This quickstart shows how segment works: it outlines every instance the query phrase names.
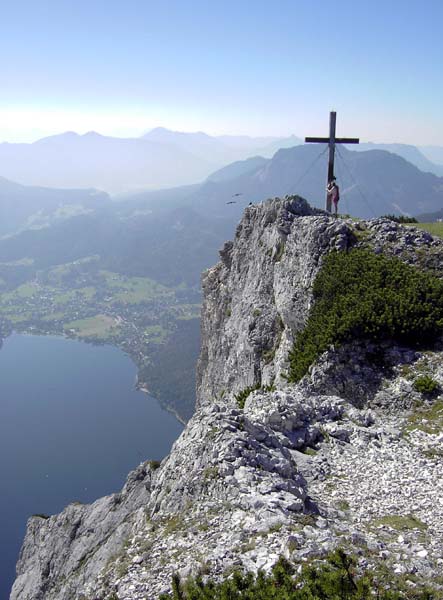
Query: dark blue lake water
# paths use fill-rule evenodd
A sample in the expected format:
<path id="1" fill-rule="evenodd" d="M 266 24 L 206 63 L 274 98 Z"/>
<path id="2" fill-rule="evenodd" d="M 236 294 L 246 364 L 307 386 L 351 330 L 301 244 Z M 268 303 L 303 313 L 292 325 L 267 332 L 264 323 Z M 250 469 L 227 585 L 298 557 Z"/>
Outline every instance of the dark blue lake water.
<path id="1" fill-rule="evenodd" d="M 145 394 L 134 390 L 136 367 L 123 352 L 108 346 L 94 346 L 62 338 L 15 335 L 5 340 L 0 355 L 0 600 L 8 599 L 15 572 L 15 565 L 24 535 L 27 517 L 36 513 L 54 514 L 73 501 L 89 502 L 121 488 L 128 472 L 143 460 L 163 458 L 184 427 L 173 416 L 161 409 L 156 401 Z"/>

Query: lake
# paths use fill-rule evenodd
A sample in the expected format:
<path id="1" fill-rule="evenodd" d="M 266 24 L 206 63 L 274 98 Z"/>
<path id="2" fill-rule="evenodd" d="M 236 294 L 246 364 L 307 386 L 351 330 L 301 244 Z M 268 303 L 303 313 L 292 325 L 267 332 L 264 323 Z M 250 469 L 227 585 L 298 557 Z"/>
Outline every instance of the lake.
<path id="1" fill-rule="evenodd" d="M 25 532 L 27 518 L 34 513 L 55 514 L 72 501 L 91 502 L 101 496 L 117 491 L 123 486 L 127 473 L 145 459 L 161 459 L 166 455 L 183 428 L 174 416 L 162 409 L 154 399 L 134 388 L 136 368 L 128 356 L 118 349 L 108 346 L 95 346 L 64 338 L 15 334 L 5 340 L 0 351 L 0 479 L 1 483 L 0 506 L 0 600 L 7 600 L 15 575 L 15 565 Z"/>

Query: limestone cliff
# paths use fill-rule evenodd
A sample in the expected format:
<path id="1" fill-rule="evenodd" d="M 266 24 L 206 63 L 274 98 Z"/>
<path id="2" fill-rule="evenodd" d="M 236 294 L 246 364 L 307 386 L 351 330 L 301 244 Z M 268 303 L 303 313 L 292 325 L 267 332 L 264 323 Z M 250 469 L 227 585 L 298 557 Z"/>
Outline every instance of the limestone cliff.
<path id="1" fill-rule="evenodd" d="M 443 496 L 442 426 L 437 415 L 430 427 L 419 427 L 435 404 L 425 404 L 413 384 L 416 373 L 429 373 L 443 386 L 442 353 L 437 350 L 425 353 L 388 344 L 383 350 L 388 368 L 367 361 L 367 353 L 380 350 L 358 341 L 337 351 L 327 351 L 299 385 L 288 385 L 284 377 L 289 349 L 306 321 L 312 300 L 312 286 L 324 256 L 333 249 L 343 250 L 365 242 L 377 252 L 387 252 L 442 275 L 443 269 L 443 243 L 423 232 L 383 220 L 355 223 L 350 220 L 335 219 L 310 208 L 304 200 L 294 197 L 248 207 L 232 241 L 221 250 L 221 262 L 204 275 L 203 340 L 198 369 L 198 409 L 160 467 L 146 462 L 131 474 L 123 491 L 87 506 L 71 505 L 58 516 L 30 519 L 18 566 L 11 600 L 155 600 L 160 592 L 169 590 L 171 574 L 210 573 L 216 577 L 235 567 L 255 571 L 269 568 L 281 554 L 296 562 L 323 555 L 339 544 L 359 554 L 361 567 L 383 562 L 396 573 L 415 574 L 411 581 L 433 577 L 443 566 L 443 529 L 440 516 Z M 252 390 L 241 408 L 234 395 L 248 386 L 263 386 L 273 383 L 272 391 Z M 418 402 L 422 408 L 411 413 Z"/>
<path id="2" fill-rule="evenodd" d="M 312 286 L 324 256 L 332 250 L 345 250 L 352 246 L 369 245 L 378 253 L 383 252 L 398 256 L 406 262 L 429 268 L 441 275 L 443 271 L 443 242 L 433 239 L 429 233 L 404 227 L 385 219 L 356 223 L 352 221 L 332 218 L 320 210 L 311 208 L 302 198 L 292 197 L 284 200 L 276 199 L 248 207 L 237 229 L 234 242 L 227 242 L 220 253 L 221 261 L 203 275 L 204 303 L 202 313 L 202 345 L 197 371 L 197 404 L 210 403 L 224 393 L 237 392 L 249 386 L 274 384 L 278 386 L 284 385 L 288 353 L 298 332 L 304 327 L 312 301 Z"/>

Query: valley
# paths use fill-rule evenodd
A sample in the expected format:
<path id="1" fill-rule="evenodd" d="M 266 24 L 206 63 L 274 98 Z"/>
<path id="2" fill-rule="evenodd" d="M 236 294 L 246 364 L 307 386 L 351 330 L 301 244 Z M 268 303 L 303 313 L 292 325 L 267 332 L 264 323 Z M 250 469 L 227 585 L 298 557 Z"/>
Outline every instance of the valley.
<path id="1" fill-rule="evenodd" d="M 173 394 L 166 397 L 160 381 L 153 387 L 147 377 L 150 372 L 156 370 L 159 354 L 167 342 L 184 327 L 198 329 L 200 307 L 198 291 L 182 286 L 168 287 L 146 277 L 131 277 L 101 269 L 95 256 L 38 272 L 35 277 L 0 295 L 0 336 L 5 337 L 13 331 L 42 335 L 61 335 L 95 344 L 109 344 L 119 348 L 129 355 L 139 370 L 137 387 L 150 392 L 158 397 L 163 407 L 175 413 L 183 423 L 192 415 L 194 398 L 191 391 L 188 398 L 176 401 Z M 188 377 L 190 382 L 182 384 L 190 390 L 193 385 L 193 370 L 192 365 Z"/>

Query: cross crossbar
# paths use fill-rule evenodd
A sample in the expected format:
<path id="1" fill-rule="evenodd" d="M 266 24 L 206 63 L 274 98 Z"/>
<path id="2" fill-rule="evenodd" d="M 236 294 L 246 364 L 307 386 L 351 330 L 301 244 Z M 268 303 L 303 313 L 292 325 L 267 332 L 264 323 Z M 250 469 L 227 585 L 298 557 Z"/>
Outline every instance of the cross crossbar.
<path id="1" fill-rule="evenodd" d="M 334 138 L 334 142 L 336 143 L 351 144 L 359 144 L 359 138 Z M 305 140 L 306 143 L 330 143 L 330 138 L 312 137 L 306 137 Z"/>
<path id="2" fill-rule="evenodd" d="M 305 137 L 305 143 L 327 143 L 329 147 L 328 176 L 327 181 L 328 185 L 334 178 L 334 166 L 335 144 L 339 143 L 344 144 L 359 144 L 359 138 L 335 138 L 336 126 L 336 112 L 332 111 L 330 114 L 330 124 L 329 137 Z M 326 210 L 330 212 L 332 208 L 331 203 L 331 198 L 329 192 L 326 195 Z"/>

